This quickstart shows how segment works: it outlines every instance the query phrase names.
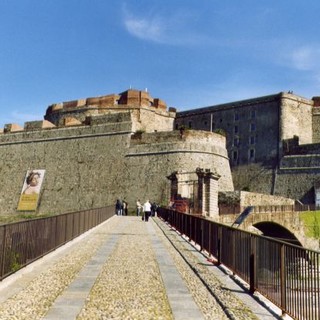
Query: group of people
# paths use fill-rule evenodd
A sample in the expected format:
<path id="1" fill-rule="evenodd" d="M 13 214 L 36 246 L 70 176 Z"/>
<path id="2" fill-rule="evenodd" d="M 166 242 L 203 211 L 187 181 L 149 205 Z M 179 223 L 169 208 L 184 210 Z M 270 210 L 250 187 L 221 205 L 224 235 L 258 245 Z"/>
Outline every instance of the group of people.
<path id="1" fill-rule="evenodd" d="M 128 215 L 128 203 L 124 200 L 117 199 L 116 202 L 115 206 L 115 210 L 116 214 L 120 216 L 127 215 Z"/>
<path id="2" fill-rule="evenodd" d="M 142 216 L 143 221 L 148 221 L 150 216 L 156 216 L 157 212 L 158 205 L 154 202 L 151 203 L 148 199 L 143 205 L 138 198 L 136 205 L 136 215 L 138 216 Z M 128 203 L 124 200 L 117 199 L 116 201 L 115 208 L 115 214 L 119 216 L 124 216 L 128 215 Z"/>
<path id="3" fill-rule="evenodd" d="M 142 205 L 140 201 L 140 199 L 138 199 L 136 203 L 136 215 L 139 216 L 141 215 L 143 220 L 146 221 L 148 221 L 149 217 L 152 216 L 156 216 L 157 207 L 158 207 L 156 203 L 154 202 L 152 203 L 148 200 Z"/>

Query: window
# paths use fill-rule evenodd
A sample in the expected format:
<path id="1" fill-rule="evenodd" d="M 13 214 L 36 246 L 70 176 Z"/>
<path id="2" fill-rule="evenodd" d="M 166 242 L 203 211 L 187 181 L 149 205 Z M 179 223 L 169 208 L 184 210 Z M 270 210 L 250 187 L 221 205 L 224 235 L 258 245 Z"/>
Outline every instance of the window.
<path id="1" fill-rule="evenodd" d="M 255 150 L 254 149 L 250 149 L 249 152 L 249 160 L 252 161 L 255 159 Z"/>
<path id="2" fill-rule="evenodd" d="M 250 126 L 250 131 L 252 132 L 256 130 L 256 126 L 255 123 L 251 123 Z"/>
<path id="3" fill-rule="evenodd" d="M 235 126 L 234 128 L 234 132 L 236 135 L 239 131 L 239 130 L 238 126 Z"/>
<path id="4" fill-rule="evenodd" d="M 238 151 L 233 151 L 233 161 L 237 161 L 238 157 Z"/>
<path id="5" fill-rule="evenodd" d="M 256 115 L 256 110 L 251 110 L 251 119 L 255 119 Z"/>
<path id="6" fill-rule="evenodd" d="M 189 129 L 193 128 L 192 127 L 192 122 L 190 120 L 188 124 Z"/>
<path id="7" fill-rule="evenodd" d="M 234 115 L 234 120 L 237 121 L 239 120 L 239 114 L 237 111 Z"/>
<path id="8" fill-rule="evenodd" d="M 239 137 L 235 137 L 233 143 L 234 146 L 239 146 L 240 142 L 239 141 Z"/>
<path id="9" fill-rule="evenodd" d="M 251 136 L 250 139 L 250 141 L 249 141 L 251 145 L 255 144 L 256 140 L 255 141 L 255 136 Z"/>

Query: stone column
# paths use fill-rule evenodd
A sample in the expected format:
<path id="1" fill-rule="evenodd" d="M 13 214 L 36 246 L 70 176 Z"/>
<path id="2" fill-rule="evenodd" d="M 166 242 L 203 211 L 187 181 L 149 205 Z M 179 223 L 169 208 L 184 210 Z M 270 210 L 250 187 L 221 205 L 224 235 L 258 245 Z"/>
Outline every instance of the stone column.
<path id="1" fill-rule="evenodd" d="M 197 172 L 199 180 L 199 190 L 202 194 L 199 193 L 199 201 L 202 197 L 202 215 L 212 217 L 218 217 L 219 213 L 218 202 L 218 181 L 220 177 L 218 174 L 212 172 L 208 169 L 203 170 L 198 167 Z"/>
<path id="2" fill-rule="evenodd" d="M 218 181 L 220 177 L 219 175 L 210 173 L 212 174 L 208 175 L 205 179 L 205 183 L 207 190 L 208 208 L 208 216 L 217 218 L 219 216 L 218 197 Z"/>
<path id="3" fill-rule="evenodd" d="M 177 172 L 173 172 L 170 176 L 167 176 L 167 180 L 168 178 L 171 182 L 170 185 L 170 199 L 168 200 L 173 201 L 175 199 L 176 199 L 178 192 L 178 183 Z"/>

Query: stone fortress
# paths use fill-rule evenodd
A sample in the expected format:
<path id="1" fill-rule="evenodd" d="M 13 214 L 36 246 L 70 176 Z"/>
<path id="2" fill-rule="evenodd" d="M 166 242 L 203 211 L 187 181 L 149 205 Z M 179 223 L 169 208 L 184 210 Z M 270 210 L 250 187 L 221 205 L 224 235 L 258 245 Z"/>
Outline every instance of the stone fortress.
<path id="1" fill-rule="evenodd" d="M 225 191 L 234 190 L 227 152 L 225 137 L 219 134 L 211 132 L 190 130 L 183 132 L 173 129 L 177 110 L 167 107 L 163 101 L 151 97 L 148 92 L 130 89 L 122 93 L 61 103 L 49 106 L 43 120 L 26 122 L 23 128 L 16 124 L 6 124 L 0 137 L 0 153 L 2 161 L 0 181 L 4 187 L 0 189 L 1 215 L 15 214 L 27 170 L 46 170 L 40 194 L 37 210 L 38 214 L 55 214 L 105 206 L 115 202 L 117 198 L 125 199 L 129 204 L 129 209 L 134 210 L 137 198 L 143 202 L 147 199 L 162 204 L 168 204 L 171 195 L 179 192 L 171 186 L 177 186 L 177 180 L 189 188 L 184 188 L 189 196 L 196 194 L 199 178 L 214 182 L 210 192 L 217 195 L 217 189 Z"/>
<path id="2" fill-rule="evenodd" d="M 195 109 L 177 113 L 175 124 L 175 128 L 183 127 L 214 132 L 219 132 L 226 135 L 226 146 L 228 151 L 235 189 L 281 196 L 298 200 L 305 204 L 315 204 L 320 205 L 318 198 L 320 181 L 320 97 L 314 97 L 310 100 L 296 95 L 291 92 L 282 93 L 252 99 Z"/>
<path id="3" fill-rule="evenodd" d="M 218 192 L 234 192 L 234 189 L 250 191 L 241 193 L 247 198 L 247 204 L 292 204 L 294 199 L 314 204 L 320 171 L 319 157 L 320 153 L 320 127 L 320 99 L 307 100 L 290 93 L 284 93 L 253 99 L 181 112 L 167 107 L 164 101 L 152 98 L 148 92 L 131 89 L 121 93 L 54 104 L 48 107 L 43 120 L 26 122 L 23 128 L 16 124 L 6 124 L 0 136 L 0 153 L 2 161 L 0 181 L 4 187 L 0 189 L 1 215 L 15 214 L 27 170 L 46 170 L 37 209 L 38 214 L 55 214 L 110 205 L 118 198 L 125 199 L 129 204 L 129 210 L 133 210 L 137 199 L 143 202 L 147 199 L 166 205 L 172 196 L 189 198 L 196 211 L 217 214 Z"/>

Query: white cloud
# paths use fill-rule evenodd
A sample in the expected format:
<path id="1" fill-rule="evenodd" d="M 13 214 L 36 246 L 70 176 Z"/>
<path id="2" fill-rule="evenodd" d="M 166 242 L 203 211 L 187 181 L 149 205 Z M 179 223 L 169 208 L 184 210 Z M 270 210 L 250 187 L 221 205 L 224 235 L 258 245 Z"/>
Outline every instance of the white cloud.
<path id="1" fill-rule="evenodd" d="M 315 68 L 318 68 L 318 63 L 320 56 L 320 48 L 304 46 L 296 49 L 292 51 L 291 57 L 294 68 L 298 69 L 299 70 L 311 70 Z"/>
<path id="2" fill-rule="evenodd" d="M 150 40 L 156 42 L 165 42 L 165 35 L 164 31 L 165 29 L 164 25 L 159 18 L 155 17 L 149 19 L 143 18 L 136 18 L 132 16 L 127 16 L 124 22 L 127 30 L 131 34 L 141 39 Z"/>
<path id="3" fill-rule="evenodd" d="M 174 13 L 163 13 L 156 11 L 156 13 L 146 11 L 139 15 L 136 15 L 127 8 L 127 6 L 123 6 L 123 22 L 126 29 L 130 34 L 140 39 L 168 45 L 195 45 L 203 43 L 207 44 L 211 41 L 210 37 L 199 33 L 191 29 L 192 22 L 195 18 L 194 15 L 186 10 L 174 11 Z"/>
<path id="4" fill-rule="evenodd" d="M 320 72 L 320 67 L 319 63 L 320 57 L 320 46 L 316 44 L 303 44 L 299 46 L 291 42 L 281 41 L 279 40 L 278 42 L 273 44 L 274 50 L 269 52 L 277 52 L 275 47 L 282 48 L 278 52 L 278 54 L 274 56 L 278 63 L 289 68 L 300 71 L 311 71 Z"/>

